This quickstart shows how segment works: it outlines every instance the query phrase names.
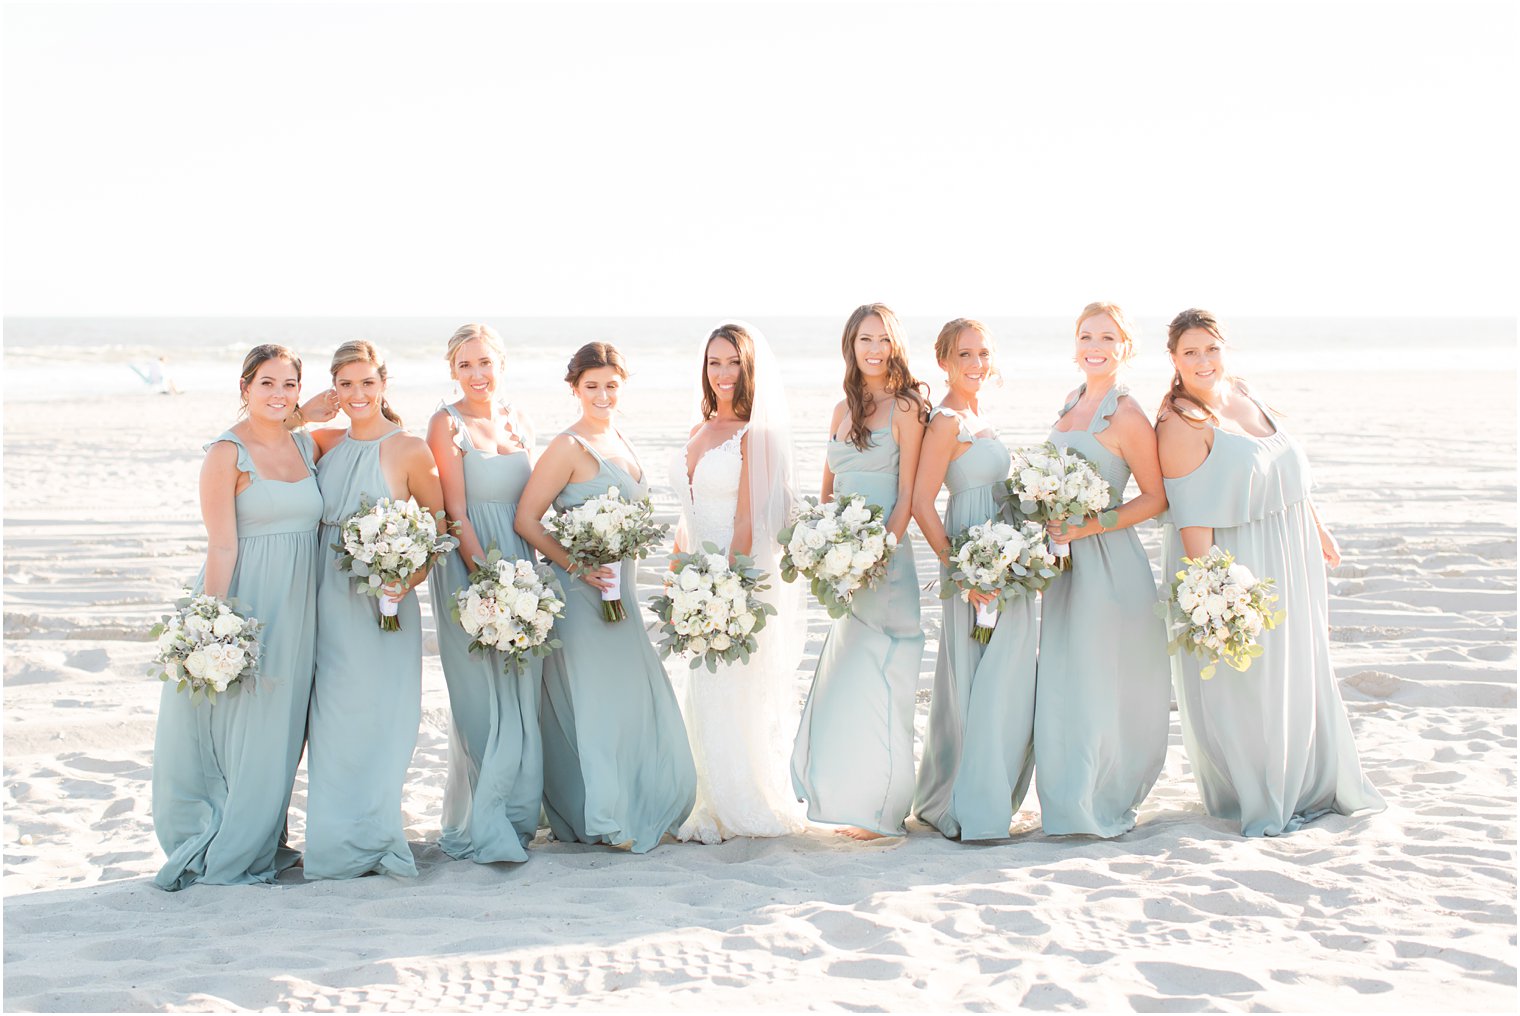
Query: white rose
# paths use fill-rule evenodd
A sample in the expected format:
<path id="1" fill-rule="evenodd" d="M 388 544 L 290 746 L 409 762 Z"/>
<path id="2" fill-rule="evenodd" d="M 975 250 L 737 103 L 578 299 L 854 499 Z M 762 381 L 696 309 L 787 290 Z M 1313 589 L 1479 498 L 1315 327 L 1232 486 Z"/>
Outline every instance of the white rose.
<path id="1" fill-rule="evenodd" d="M 1208 624 L 1209 619 L 1206 610 L 1203 606 L 1198 606 L 1192 611 L 1190 616 L 1193 624 L 1199 626 L 1204 626 Z"/>
<path id="2" fill-rule="evenodd" d="M 878 554 L 874 554 L 868 550 L 862 549 L 854 554 L 851 561 L 851 565 L 854 570 L 864 572 L 869 570 L 875 565 L 879 558 Z"/>
<path id="3" fill-rule="evenodd" d="M 1210 617 L 1217 618 L 1224 616 L 1228 606 L 1224 597 L 1217 593 L 1210 593 L 1204 600 L 1204 608 Z"/>
<path id="4" fill-rule="evenodd" d="M 539 599 L 533 592 L 523 591 L 518 593 L 513 604 L 513 610 L 517 617 L 525 621 L 531 620 L 538 611 Z"/>
<path id="5" fill-rule="evenodd" d="M 727 650 L 732 644 L 730 637 L 726 634 L 720 633 L 711 638 L 711 649 L 721 652 Z"/>
<path id="6" fill-rule="evenodd" d="M 699 636 L 691 639 L 688 645 L 688 649 L 694 654 L 701 655 L 707 651 L 708 645 L 706 638 Z"/>
<path id="7" fill-rule="evenodd" d="M 840 519 L 845 523 L 853 527 L 861 525 L 869 521 L 871 514 L 867 507 L 859 501 L 852 501 L 840 514 Z"/>
<path id="8" fill-rule="evenodd" d="M 209 667 L 209 660 L 205 651 L 198 649 L 191 652 L 184 661 L 185 670 L 193 677 L 199 679 L 203 679 Z"/>
<path id="9" fill-rule="evenodd" d="M 229 613 L 219 615 L 212 623 L 212 633 L 219 638 L 223 638 L 241 633 L 243 621 L 234 615 Z"/>
<path id="10" fill-rule="evenodd" d="M 853 555 L 849 546 L 845 545 L 836 545 L 825 554 L 822 563 L 822 570 L 827 575 L 839 576 L 847 573 L 852 563 Z"/>
<path id="11" fill-rule="evenodd" d="M 211 633 L 211 624 L 206 619 L 192 613 L 184 622 L 184 629 L 187 635 L 194 641 L 204 641 Z"/>

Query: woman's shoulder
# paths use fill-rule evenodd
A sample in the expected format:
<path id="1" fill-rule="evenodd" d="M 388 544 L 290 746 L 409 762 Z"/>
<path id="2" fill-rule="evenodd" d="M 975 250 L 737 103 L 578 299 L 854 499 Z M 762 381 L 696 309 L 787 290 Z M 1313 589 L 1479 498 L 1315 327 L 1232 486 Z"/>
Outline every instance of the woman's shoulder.
<path id="1" fill-rule="evenodd" d="M 328 452 L 347 436 L 347 430 L 343 428 L 328 427 L 308 431 L 308 433 L 320 451 L 324 453 Z"/>

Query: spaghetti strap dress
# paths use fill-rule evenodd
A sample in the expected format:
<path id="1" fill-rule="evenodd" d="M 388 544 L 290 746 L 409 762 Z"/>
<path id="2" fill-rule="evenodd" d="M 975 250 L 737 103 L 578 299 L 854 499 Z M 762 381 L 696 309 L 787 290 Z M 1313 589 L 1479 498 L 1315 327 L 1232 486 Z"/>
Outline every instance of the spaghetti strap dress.
<path id="1" fill-rule="evenodd" d="M 943 603 L 942 632 L 914 805 L 915 814 L 947 837 L 968 841 L 1007 838 L 1012 821 L 1027 792 L 1033 771 L 1033 737 L 1037 637 L 1036 596 L 1023 596 L 1001 612 L 987 646 L 974 640 L 975 609 L 957 594 Z M 961 420 L 959 440 L 971 446 L 948 466 L 945 480 L 949 493 L 944 519 L 946 533 L 952 537 L 1000 515 L 998 496 L 1011 467 L 1010 452 L 997 437 L 975 437 Z M 941 566 L 940 583 L 949 584 L 949 570 Z M 935 413 L 960 417 L 941 406 Z"/>
<path id="2" fill-rule="evenodd" d="M 154 746 L 152 802 L 155 833 L 168 859 L 153 881 L 170 892 L 198 882 L 220 885 L 272 882 L 281 871 L 296 864 L 300 855 L 285 846 L 286 817 L 305 735 L 307 706 L 312 684 L 320 498 L 314 474 L 312 439 L 302 431 L 292 435 L 308 468 L 308 476 L 291 483 L 261 478 L 244 443 L 229 430 L 205 448 L 224 441 L 236 447 L 238 469 L 250 476 L 251 484 L 234 498 L 239 550 L 227 593 L 263 624 L 259 673 L 252 688 L 234 687 L 211 701 L 164 683 Z M 204 569 L 192 587 L 197 595 L 204 589 Z"/>
<path id="3" fill-rule="evenodd" d="M 1170 714 L 1170 672 L 1164 624 L 1156 615 L 1157 589 L 1149 558 L 1133 527 L 1072 541 L 1070 567 L 1060 572 L 1043 593 L 1034 740 L 1043 830 L 1050 835 L 1118 836 L 1135 827 L 1137 809 L 1153 787 L 1165 762 Z M 1095 436 L 1105 430 L 1127 389 L 1115 385 L 1105 396 L 1085 430 L 1051 430 L 1050 441 L 1080 453 L 1095 466 L 1111 487 L 1110 509 L 1122 504 L 1131 473 L 1125 460 L 1105 447 Z M 1064 418 L 1085 391 L 1085 385 L 1061 413 Z"/>
<path id="4" fill-rule="evenodd" d="M 650 641 L 638 606 L 634 567 L 627 562 L 622 569 L 621 595 L 627 617 L 614 623 L 604 620 L 599 591 L 554 565 L 565 595 L 566 611 L 555 627 L 562 646 L 544 658 L 540 715 L 544 757 L 544 810 L 553 833 L 560 841 L 625 845 L 635 854 L 653 850 L 667 833 L 674 834 L 693 808 L 696 791 L 696 773 L 678 703 L 663 666 Z M 624 498 L 637 499 L 648 495 L 647 476 L 637 479 L 608 461 L 577 435 L 567 434 L 596 458 L 600 469 L 591 479 L 567 484 L 553 502 L 559 511 L 575 507 L 615 486 Z"/>
<path id="5" fill-rule="evenodd" d="M 1215 428 L 1212 448 L 1202 465 L 1185 476 L 1164 481 L 1169 504 L 1163 551 L 1164 575 L 1173 577 L 1182 567 L 1181 527 L 1213 527 L 1214 543 L 1261 578 L 1273 578 L 1284 623 L 1260 636 L 1261 654 L 1243 674 L 1224 667 L 1207 682 L 1200 677 L 1201 662 L 1188 652 L 1174 654 L 1171 666 L 1185 746 L 1207 813 L 1239 824 L 1243 836 L 1273 836 L 1290 832 L 1326 813 L 1352 814 L 1384 809 L 1384 802 L 1363 773 L 1330 658 L 1327 579 L 1315 521 L 1310 505 L 1311 478 L 1304 450 L 1261 405 L 1274 433 L 1262 439 Z"/>
<path id="6" fill-rule="evenodd" d="M 536 833 L 541 810 L 543 779 L 542 743 L 538 721 L 543 658 L 530 656 L 508 671 L 498 651 L 470 652 L 470 637 L 452 616 L 456 593 L 467 586 L 469 571 L 459 550 L 437 561 L 428 577 L 442 667 L 449 695 L 451 718 L 448 774 L 444 794 L 440 847 L 453 857 L 481 862 L 521 862 L 527 859 L 526 847 Z M 506 454 L 476 448 L 458 408 L 448 405 L 456 442 L 462 452 L 468 518 L 484 550 L 498 549 L 506 560 L 536 560 L 530 547 L 513 530 L 518 502 L 532 470 L 527 450 Z"/>
<path id="7" fill-rule="evenodd" d="M 886 576 L 874 587 L 855 593 L 848 613 L 833 622 L 819 658 L 794 745 L 791 763 L 792 787 L 813 821 L 861 828 L 887 836 L 905 836 L 904 822 L 913 803 L 915 694 L 924 643 L 912 542 L 906 535 L 890 559 Z M 831 438 L 826 449 L 836 495 L 859 493 L 889 516 L 897 504 L 900 452 L 889 425 L 872 431 L 867 449 Z"/>
<path id="8" fill-rule="evenodd" d="M 408 591 L 398 609 L 399 631 L 382 631 L 378 625 L 378 600 L 353 592 L 351 577 L 335 568 L 340 525 L 360 508 L 361 501 L 394 496 L 383 474 L 380 456 L 382 443 L 403 432 L 399 428 L 378 438 L 363 441 L 348 435 L 323 456 L 317 467 L 324 505 L 320 538 L 323 562 L 319 572 L 316 664 L 309 726 L 307 851 L 304 871 L 308 879 L 344 879 L 372 873 L 414 877 L 417 871 L 402 823 L 401 798 L 421 719 L 421 616 L 416 591 Z"/>

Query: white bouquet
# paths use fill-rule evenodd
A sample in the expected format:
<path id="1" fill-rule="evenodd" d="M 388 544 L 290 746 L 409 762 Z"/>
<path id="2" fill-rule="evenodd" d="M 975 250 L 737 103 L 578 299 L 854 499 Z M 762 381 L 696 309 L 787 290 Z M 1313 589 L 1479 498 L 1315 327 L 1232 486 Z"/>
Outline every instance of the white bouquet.
<path id="1" fill-rule="evenodd" d="M 1157 612 L 1167 622 L 1170 652 L 1189 651 L 1205 663 L 1199 675 L 1204 679 L 1213 678 L 1220 660 L 1243 673 L 1262 652 L 1257 640 L 1262 631 L 1276 628 L 1285 618 L 1285 611 L 1272 609 L 1278 598 L 1273 590 L 1274 579 L 1257 579 L 1250 570 L 1218 547 L 1213 547 L 1201 558 L 1183 558 L 1184 569 L 1177 573 L 1168 598 L 1157 605 Z"/>
<path id="2" fill-rule="evenodd" d="M 950 541 L 950 584 L 941 589 L 941 598 L 948 598 L 959 592 L 961 599 L 968 602 L 971 589 L 997 594 L 994 600 L 977 608 L 973 638 L 984 645 L 989 642 L 1001 610 L 1020 596 L 1032 596 L 1046 587 L 1055 575 L 1056 560 L 1044 528 L 1039 522 L 1027 521 L 1015 524 L 995 520 L 970 527 Z"/>
<path id="3" fill-rule="evenodd" d="M 733 565 L 713 543 L 706 543 L 701 551 L 674 555 L 674 569 L 665 576 L 663 594 L 652 598 L 649 607 L 661 621 L 661 656 L 690 656 L 692 670 L 704 665 L 715 673 L 719 663 L 747 662 L 757 648 L 756 634 L 764 628 L 767 616 L 776 614 L 776 608 L 759 597 L 758 592 L 768 589 L 766 573 L 755 567 L 752 559 L 736 554 Z"/>
<path id="4" fill-rule="evenodd" d="M 653 507 L 648 497 L 633 502 L 620 496 L 619 487 L 611 486 L 605 494 L 588 499 L 580 505 L 556 513 L 548 519 L 547 528 L 565 548 L 571 560 L 571 570 L 585 573 L 606 564 L 613 570 L 613 585 L 601 593 L 604 619 L 610 622 L 624 619 L 626 613 L 621 601 L 621 565 L 624 560 L 648 557 L 663 539 L 669 526 L 653 522 Z"/>
<path id="5" fill-rule="evenodd" d="M 256 618 L 243 616 L 241 605 L 233 600 L 203 594 L 183 597 L 176 602 L 176 610 L 150 629 L 159 650 L 147 673 L 164 681 L 176 681 L 178 691 L 203 692 L 210 701 L 235 684 L 253 684 L 256 678 L 261 647 L 258 636 L 264 626 Z"/>
<path id="6" fill-rule="evenodd" d="M 777 537 L 783 549 L 779 567 L 782 579 L 791 583 L 799 574 L 809 578 L 812 594 L 823 604 L 832 618 L 847 614 L 853 594 L 878 582 L 886 573 L 889 560 L 897 545 L 897 537 L 886 530 L 883 509 L 858 494 L 843 494 L 824 504 L 809 496 L 794 512 L 793 520 Z"/>
<path id="7" fill-rule="evenodd" d="M 438 556 L 456 549 L 458 542 L 453 536 L 439 534 L 434 521 L 443 519 L 443 512 L 427 513 L 411 497 L 404 501 L 384 497 L 374 503 L 362 499 L 360 509 L 342 523 L 338 542 L 331 547 L 338 552 L 334 567 L 353 577 L 355 593 L 378 597 L 380 610 L 379 627 L 385 631 L 400 631 L 397 615 L 400 600 L 385 593 L 382 587 L 387 584 L 406 581 Z"/>
<path id="8" fill-rule="evenodd" d="M 527 559 L 510 560 L 504 558 L 499 549 L 493 546 L 479 568 L 469 575 L 468 584 L 457 592 L 451 611 L 454 619 L 472 639 L 469 649 L 473 651 L 497 650 L 503 653 L 508 671 L 530 656 L 545 656 L 563 643 L 549 637 L 556 618 L 563 616 L 565 606 L 562 589 L 549 567 Z"/>
<path id="9" fill-rule="evenodd" d="M 1106 529 L 1118 524 L 1117 512 L 1108 508 L 1112 495 L 1111 487 L 1092 463 L 1078 452 L 1047 442 L 1042 445 L 1015 449 L 1012 454 L 1011 474 L 1005 482 L 1008 503 L 1024 517 L 1041 522 L 1061 522 L 1082 525 L 1087 515 L 1095 515 Z M 1070 545 L 1056 544 L 1053 549 L 1059 566 L 1063 567 L 1070 552 Z"/>

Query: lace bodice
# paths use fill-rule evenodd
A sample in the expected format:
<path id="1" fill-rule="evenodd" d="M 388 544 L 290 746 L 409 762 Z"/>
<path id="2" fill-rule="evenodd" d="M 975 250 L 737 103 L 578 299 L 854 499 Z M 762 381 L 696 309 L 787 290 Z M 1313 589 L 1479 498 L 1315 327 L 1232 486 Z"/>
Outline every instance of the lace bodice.
<path id="1" fill-rule="evenodd" d="M 687 484 L 687 452 L 685 447 L 677 449 L 671 465 L 671 478 L 692 543 L 688 550 L 696 550 L 709 541 L 725 551 L 731 543 L 743 460 L 740 443 L 748 428 L 744 427 L 725 441 L 701 454 Z"/>

